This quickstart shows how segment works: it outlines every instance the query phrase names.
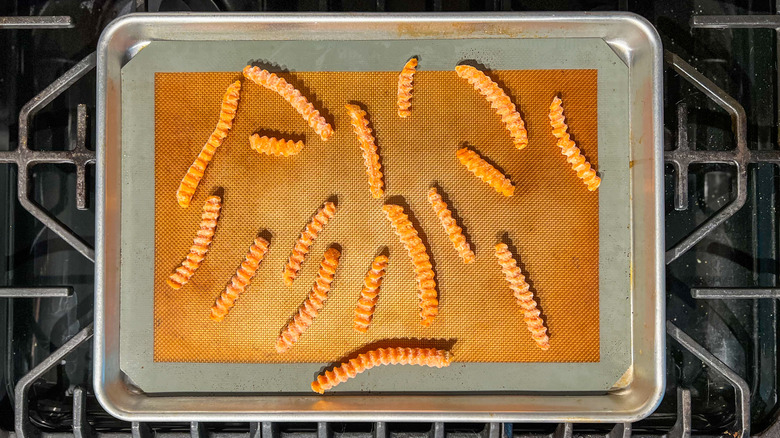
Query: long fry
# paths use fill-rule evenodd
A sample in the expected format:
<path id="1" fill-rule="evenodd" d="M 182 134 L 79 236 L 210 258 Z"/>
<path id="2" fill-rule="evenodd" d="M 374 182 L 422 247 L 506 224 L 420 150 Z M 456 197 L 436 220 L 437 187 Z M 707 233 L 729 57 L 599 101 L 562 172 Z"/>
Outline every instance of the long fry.
<path id="1" fill-rule="evenodd" d="M 323 141 L 327 141 L 333 134 L 333 129 L 308 100 L 294 87 L 285 80 L 272 73 L 258 67 L 246 66 L 243 71 L 244 77 L 277 93 L 287 101 L 308 123 L 311 128 L 321 137 Z"/>
<path id="2" fill-rule="evenodd" d="M 384 255 L 378 255 L 374 260 L 364 279 L 364 286 L 361 291 L 359 299 L 355 310 L 354 323 L 355 330 L 363 333 L 367 332 L 369 326 L 372 320 L 375 309 L 378 299 L 379 289 L 381 285 L 383 276 L 388 263 L 388 257 Z"/>
<path id="3" fill-rule="evenodd" d="M 401 206 L 388 204 L 382 207 L 400 240 L 404 245 L 412 261 L 418 285 L 418 290 L 421 324 L 426 327 L 430 325 L 438 314 L 438 295 L 436 291 L 436 284 L 429 255 L 416 230 Z"/>
<path id="4" fill-rule="evenodd" d="M 458 76 L 466 80 L 480 93 L 489 101 L 492 107 L 502 119 L 513 140 L 514 144 L 517 149 L 522 149 L 527 146 L 528 142 L 527 131 L 521 116 L 514 105 L 501 87 L 500 87 L 481 71 L 471 66 L 464 65 L 460 65 L 455 67 Z"/>
<path id="5" fill-rule="evenodd" d="M 556 96 L 551 103 L 549 117 L 553 131 L 553 135 L 558 139 L 557 144 L 561 149 L 561 153 L 567 157 L 567 160 L 577 175 L 586 185 L 589 191 L 596 191 L 600 185 L 601 179 L 592 168 L 590 164 L 570 137 L 563 113 L 562 102 L 560 98 Z"/>
<path id="6" fill-rule="evenodd" d="M 178 204 L 184 208 L 188 207 L 209 163 L 212 159 L 217 149 L 222 143 L 231 128 L 237 110 L 241 85 L 240 81 L 236 81 L 228 87 L 223 99 L 217 126 L 182 180 L 176 194 Z"/>
<path id="7" fill-rule="evenodd" d="M 445 231 L 448 235 L 452 243 L 459 255 L 467 265 L 475 260 L 475 255 L 467 242 L 460 226 L 458 226 L 448 207 L 434 186 L 429 190 L 428 197 L 430 202 Z"/>
<path id="8" fill-rule="evenodd" d="M 410 109 L 411 103 L 413 84 L 413 77 L 415 73 L 418 62 L 417 58 L 411 58 L 405 65 L 399 75 L 398 81 L 397 96 L 398 115 L 403 118 L 408 117 L 411 113 Z"/>
<path id="9" fill-rule="evenodd" d="M 334 278 L 336 269 L 339 263 L 340 251 L 331 246 L 325 253 L 319 269 L 318 275 L 307 299 L 302 303 L 293 319 L 289 322 L 281 332 L 277 340 L 276 347 L 277 352 L 282 353 L 286 351 L 299 340 L 300 337 L 311 325 L 326 301 Z"/>
<path id="10" fill-rule="evenodd" d="M 369 351 L 365 354 L 361 354 L 319 375 L 311 385 L 312 390 L 321 394 L 330 389 L 364 371 L 380 365 L 415 365 L 439 368 L 446 367 L 451 364 L 453 356 L 449 351 L 429 348 L 408 348 L 397 347 L 393 348 L 382 348 Z"/>
<path id="11" fill-rule="evenodd" d="M 384 194 L 383 187 L 383 175 L 381 171 L 375 140 L 371 130 L 368 126 L 368 122 L 366 112 L 362 110 L 359 106 L 351 104 L 344 105 L 350 116 L 350 120 L 362 151 L 371 194 L 375 198 L 379 198 Z"/>
<path id="12" fill-rule="evenodd" d="M 257 236 L 250 248 L 243 263 L 240 265 L 235 274 L 231 279 L 230 283 L 217 299 L 211 309 L 210 316 L 211 319 L 218 322 L 223 320 L 234 305 L 237 298 L 242 294 L 256 272 L 257 269 L 268 249 L 269 244 L 264 238 Z"/>
<path id="13" fill-rule="evenodd" d="M 174 289 L 179 289 L 187 283 L 197 270 L 209 249 L 214 235 L 221 208 L 221 200 L 219 196 L 211 196 L 206 199 L 203 207 L 203 211 L 199 228 L 190 251 L 183 262 L 167 280 L 167 284 Z"/>
<path id="14" fill-rule="evenodd" d="M 500 243 L 495 246 L 495 254 L 501 267 L 507 281 L 524 315 L 524 320 L 528 329 L 537 345 L 543 350 L 547 350 L 550 346 L 546 328 L 542 319 L 533 294 L 521 271 L 506 244 Z"/>

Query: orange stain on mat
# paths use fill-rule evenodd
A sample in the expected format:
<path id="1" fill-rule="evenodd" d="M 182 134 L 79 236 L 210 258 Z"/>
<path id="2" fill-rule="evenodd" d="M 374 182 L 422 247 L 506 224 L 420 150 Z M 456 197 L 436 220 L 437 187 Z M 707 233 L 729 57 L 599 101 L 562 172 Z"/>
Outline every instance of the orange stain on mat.
<path id="1" fill-rule="evenodd" d="M 569 133 L 593 166 L 598 169 L 596 70 L 486 71 L 521 109 L 530 144 L 520 152 L 488 101 L 453 71 L 418 71 L 414 77 L 413 116 L 402 120 L 397 113 L 398 70 L 383 72 L 302 72 L 277 74 L 298 89 L 333 124 L 334 135 L 325 143 L 295 109 L 265 88 L 246 83 L 231 131 L 215 155 L 191 202 L 198 206 L 221 187 L 223 203 L 218 230 L 207 256 L 187 286 L 187 293 L 172 290 L 165 281 L 192 242 L 192 228 L 200 219 L 200 208 L 181 209 L 173 196 L 186 170 L 214 128 L 214 115 L 219 113 L 225 85 L 242 77 L 240 72 L 155 74 L 155 243 L 154 264 L 154 360 L 164 362 L 331 363 L 373 345 L 450 349 L 459 362 L 593 362 L 599 360 L 598 215 L 599 191 L 590 191 L 567 165 L 550 131 L 549 105 L 556 94 L 564 100 Z M 408 255 L 381 209 L 385 203 L 395 203 L 414 213 L 413 222 L 431 253 L 439 294 L 439 313 L 431 327 L 421 327 L 415 273 Z M 277 354 L 275 346 L 279 331 L 307 296 L 329 242 L 339 242 L 343 252 L 327 303 L 305 335 L 287 353 Z M 505 232 L 515 244 L 549 330 L 550 349 L 543 352 L 529 335 L 523 314 L 496 263 L 493 247 Z M 271 247 L 229 317 L 217 324 L 208 318 L 215 297 L 226 288 L 259 229 L 268 230 Z M 359 101 L 369 115 L 380 150 L 386 198 L 374 199 L 366 188 L 366 169 L 344 104 Z M 367 334 L 353 330 L 356 294 L 363 287 L 367 264 L 382 246 L 388 247 L 391 264 L 383 279 L 380 299 Z M 328 199 L 338 204 L 338 217 L 322 230 L 291 288 L 284 285 L 282 273 L 293 246 L 313 214 Z M 461 219 L 477 258 L 464 265 L 426 196 L 433 184 L 448 195 L 448 203 Z M 463 167 L 454 153 L 465 145 L 473 145 L 517 185 L 513 197 L 505 197 L 486 186 Z M 249 147 L 248 138 L 256 132 L 269 137 L 302 139 L 307 145 L 297 155 L 284 158 L 259 154 Z M 381 343 L 412 338 L 409 342 Z"/>

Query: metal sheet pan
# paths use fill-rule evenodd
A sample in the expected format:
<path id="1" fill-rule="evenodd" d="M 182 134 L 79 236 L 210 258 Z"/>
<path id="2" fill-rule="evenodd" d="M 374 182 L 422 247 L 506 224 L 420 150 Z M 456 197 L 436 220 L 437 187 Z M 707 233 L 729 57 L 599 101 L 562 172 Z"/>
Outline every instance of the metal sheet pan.
<path id="1" fill-rule="evenodd" d="M 417 53 L 425 62 L 418 70 L 450 71 L 458 61 L 472 56 L 493 70 L 598 69 L 599 170 L 605 179 L 598 191 L 599 216 L 598 301 L 600 337 L 599 360 L 594 363 L 480 363 L 460 360 L 457 365 L 443 369 L 420 367 L 396 367 L 369 371 L 333 390 L 340 392 L 370 391 L 380 392 L 516 391 L 606 391 L 613 387 L 631 366 L 629 259 L 630 243 L 629 194 L 628 103 L 624 98 L 628 91 L 628 69 L 603 40 L 597 38 L 567 39 L 458 39 L 374 41 L 235 41 L 226 49 L 224 42 L 198 41 L 153 41 L 122 68 L 122 144 L 126 146 L 121 165 L 123 185 L 121 196 L 124 205 L 152 206 L 155 202 L 155 191 L 139 181 L 155 181 L 154 167 L 149 162 L 155 160 L 154 73 L 184 70 L 237 72 L 252 59 L 262 56 L 294 72 L 359 70 L 392 71 L 407 53 Z M 327 363 L 175 363 L 153 361 L 154 333 L 154 259 L 147 256 L 155 253 L 155 210 L 141 207 L 122 217 L 122 277 L 134 279 L 120 284 L 120 369 L 145 393 L 176 392 L 259 392 L 308 393 L 311 378 Z M 346 155 L 353 149 L 351 143 L 338 142 L 328 147 Z M 534 57 L 533 53 L 568 53 L 566 57 Z M 232 379 L 213 379 L 217 374 L 230 374 Z M 522 161 L 522 154 L 510 154 L 516 163 Z M 496 264 L 491 254 L 487 254 L 491 265 Z M 189 341 L 177 336 L 181 344 Z M 223 352 L 224 362 L 231 356 Z"/>
<path id="2" fill-rule="evenodd" d="M 96 275 L 96 391 L 103 406 L 118 417 L 136 420 L 190 419 L 243 420 L 396 420 L 425 419 L 535 421 L 631 421 L 648 414 L 660 399 L 663 383 L 663 289 L 661 189 L 660 44 L 654 30 L 640 18 L 625 14 L 550 14 L 384 15 L 285 15 L 149 15 L 125 17 L 107 28 L 99 45 L 99 72 L 98 171 L 99 215 Z M 248 62 L 253 46 L 288 54 L 283 63 L 292 70 L 345 70 L 350 64 L 361 70 L 393 70 L 375 58 L 368 69 L 342 60 L 313 62 L 306 50 L 377 44 L 378 40 L 390 50 L 404 50 L 404 45 L 457 57 L 477 49 L 490 68 L 518 68 L 516 59 L 532 59 L 521 68 L 603 68 L 599 85 L 600 155 L 616 160 L 600 159 L 601 171 L 622 179 L 613 192 L 602 190 L 601 240 L 624 241 L 628 259 L 620 260 L 620 248 L 601 253 L 602 275 L 602 361 L 596 364 L 510 364 L 516 368 L 506 370 L 507 364 L 468 364 L 436 377 L 462 383 L 461 387 L 442 386 L 453 394 L 400 395 L 387 392 L 369 395 L 310 396 L 290 381 L 308 380 L 323 364 L 275 365 L 186 364 L 154 363 L 151 359 L 151 320 L 136 312 L 151 308 L 150 289 L 143 286 L 149 241 L 149 210 L 121 206 L 142 205 L 144 191 L 130 181 L 148 180 L 153 154 L 148 133 L 153 131 L 153 87 L 147 83 L 156 71 L 236 71 Z M 202 397 L 219 389 L 207 385 L 215 374 L 231 375 L 234 383 L 218 388 L 234 395 Z M 532 53 L 552 53 L 544 47 L 566 48 L 571 55 L 557 62 Z M 422 381 L 434 375 L 414 370 L 404 377 Z M 285 383 L 280 386 L 255 378 L 261 372 Z M 608 129 L 600 120 L 621 120 L 617 129 Z M 521 376 L 548 375 L 529 384 Z M 614 154 L 601 152 L 616 144 L 620 145 Z M 441 62 L 449 67 L 454 61 L 443 55 Z M 615 238 L 622 225 L 626 229 L 624 238 Z M 616 212 L 624 208 L 625 224 Z"/>

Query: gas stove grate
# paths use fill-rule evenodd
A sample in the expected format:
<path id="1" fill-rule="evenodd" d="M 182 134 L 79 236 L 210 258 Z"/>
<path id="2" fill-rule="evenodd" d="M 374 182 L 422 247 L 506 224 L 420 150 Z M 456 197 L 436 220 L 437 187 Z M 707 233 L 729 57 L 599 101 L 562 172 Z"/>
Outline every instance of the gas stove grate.
<path id="1" fill-rule="evenodd" d="M 501 438 L 514 436 L 564 438 L 575 436 L 602 436 L 606 437 L 655 436 L 686 437 L 692 434 L 743 437 L 750 436 L 751 424 L 757 415 L 750 410 L 753 402 L 766 403 L 744 377 L 691 337 L 671 317 L 667 324 L 670 361 L 675 361 L 677 349 L 707 367 L 713 377 L 706 382 L 726 382 L 733 390 L 733 402 L 724 403 L 734 409 L 724 417 L 723 424 L 713 425 L 701 419 L 692 403 L 692 392 L 701 392 L 670 378 L 669 393 L 676 396 L 676 404 L 665 402 L 656 414 L 636 424 L 598 425 L 537 425 L 492 423 L 473 425 L 442 423 L 415 425 L 378 423 L 358 424 L 330 423 L 284 424 L 268 422 L 245 424 L 152 424 L 111 421 L 88 394 L 89 380 L 68 390 L 73 405 L 57 407 L 67 427 L 54 427 L 32 414 L 36 382 L 56 368 L 80 347 L 88 346 L 93 327 L 89 323 L 15 382 L 12 405 L 15 430 L 7 433 L 21 438 L 38 436 L 87 438 L 94 437 L 149 438 L 153 436 L 205 438 L 209 437 L 290 438 L 458 438 L 467 437 Z M 729 150 L 691 147 L 688 134 L 690 112 L 700 110 L 682 99 L 673 104 L 666 98 L 667 113 L 676 115 L 676 142 L 664 154 L 673 174 L 672 193 L 674 211 L 689 210 L 689 169 L 700 173 L 697 166 L 725 164 L 735 169 L 736 179 L 730 201 L 702 220 L 666 252 L 668 266 L 681 258 L 742 210 L 750 196 L 749 168 L 764 165 L 780 165 L 780 152 L 776 149 L 748 149 L 749 117 L 739 101 L 675 53 L 668 50 L 665 54 L 668 81 L 673 73 L 730 115 L 735 147 Z M 20 205 L 41 223 L 89 260 L 94 261 L 94 250 L 86 241 L 32 199 L 31 169 L 41 163 L 67 163 L 76 167 L 76 209 L 87 209 L 87 167 L 95 162 L 95 153 L 88 148 L 88 101 L 76 104 L 76 135 L 71 150 L 49 151 L 29 146 L 29 127 L 35 114 L 95 68 L 95 56 L 93 52 L 81 60 L 22 107 L 18 124 L 18 146 L 13 150 L 0 152 L 0 163 L 16 164 L 17 170 L 16 190 Z M 780 29 L 780 15 L 698 15 L 689 22 L 693 29 Z M 780 298 L 780 288 L 773 287 L 775 278 L 768 287 L 690 287 L 690 298 L 694 300 Z M 74 27 L 71 16 L 29 17 L 0 17 L 0 31 L 11 29 L 60 29 Z M 73 287 L 64 285 L 57 287 L 0 287 L 0 298 L 25 299 L 44 299 L 73 296 Z M 509 0 L 490 0 L 484 3 L 471 1 L 460 2 L 469 9 L 506 11 L 518 8 L 518 2 Z M 162 0 L 134 0 L 116 9 L 121 12 L 157 10 Z M 307 7 L 320 11 L 339 10 L 342 3 L 332 0 L 310 0 Z M 758 436 L 780 436 L 780 422 L 763 419 L 764 432 Z M 427 10 L 440 11 L 449 9 L 453 5 L 443 0 L 422 3 Z M 360 6 L 381 12 L 391 9 L 386 0 L 374 0 Z M 284 2 L 260 0 L 260 10 L 284 9 Z M 669 374 L 684 373 L 684 358 L 682 366 L 670 362 Z M 776 378 L 769 399 L 775 403 L 764 411 L 776 410 Z M 780 38 L 775 38 L 774 54 L 780 58 Z M 772 241 L 770 264 L 778 265 Z M 772 354 L 777 355 L 777 341 L 773 336 Z M 775 68 L 780 85 L 780 69 Z M 776 100 L 772 109 L 780 110 Z M 771 182 L 777 173 L 769 173 Z M 772 372 L 777 375 L 776 360 Z M 695 427 L 696 421 L 705 427 Z"/>

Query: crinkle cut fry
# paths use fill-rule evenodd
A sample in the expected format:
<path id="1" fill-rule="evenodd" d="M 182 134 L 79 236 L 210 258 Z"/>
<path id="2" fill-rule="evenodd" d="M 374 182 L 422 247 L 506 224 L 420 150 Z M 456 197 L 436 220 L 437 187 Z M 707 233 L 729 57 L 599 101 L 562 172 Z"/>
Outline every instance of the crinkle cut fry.
<path id="1" fill-rule="evenodd" d="M 325 253 L 318 272 L 318 275 L 307 299 L 302 303 L 293 319 L 282 330 L 277 340 L 276 347 L 277 352 L 281 353 L 285 352 L 297 342 L 302 334 L 310 327 L 327 299 L 335 273 L 339 263 L 340 251 L 334 247 L 330 247 Z"/>
<path id="2" fill-rule="evenodd" d="M 449 351 L 430 348 L 410 348 L 396 347 L 394 348 L 382 348 L 369 351 L 363 354 L 359 354 L 353 358 L 319 375 L 311 385 L 312 390 L 321 394 L 330 389 L 364 371 L 380 365 L 415 365 L 439 368 L 446 367 L 451 364 L 453 356 Z"/>
<path id="3" fill-rule="evenodd" d="M 470 263 L 474 261 L 475 255 L 467 242 L 460 226 L 458 226 L 448 207 L 435 187 L 429 189 L 428 198 L 438 218 L 454 247 L 465 263 Z"/>
<path id="4" fill-rule="evenodd" d="M 184 208 L 188 207 L 209 163 L 212 159 L 217 149 L 222 143 L 231 128 L 237 110 L 241 85 L 240 81 L 236 81 L 228 87 L 222 101 L 218 124 L 199 154 L 188 170 L 181 182 L 176 194 L 178 204 Z"/>
<path id="5" fill-rule="evenodd" d="M 436 291 L 436 284 L 429 254 L 418 234 L 402 207 L 395 205 L 389 204 L 382 207 L 400 240 L 404 245 L 412 261 L 418 285 L 418 290 L 421 324 L 426 327 L 431 325 L 434 319 L 438 314 L 438 295 Z"/>
<path id="6" fill-rule="evenodd" d="M 593 191 L 597 190 L 600 184 L 601 180 L 585 157 L 584 157 L 574 141 L 570 137 L 563 113 L 562 102 L 560 98 L 556 96 L 551 103 L 549 117 L 553 131 L 553 135 L 558 139 L 557 144 L 561 149 L 561 153 L 567 157 L 567 160 L 577 175 L 586 185 L 589 191 Z"/>
<path id="7" fill-rule="evenodd" d="M 355 310 L 354 323 L 354 329 L 359 332 L 366 333 L 371 322 L 378 299 L 379 289 L 381 285 L 383 276 L 388 263 L 388 257 L 384 255 L 378 255 L 374 260 L 364 279 L 364 284 Z"/>
<path id="8" fill-rule="evenodd" d="M 276 75 L 258 67 L 246 66 L 243 71 L 244 76 L 255 83 L 271 90 L 275 92 L 285 99 L 307 122 L 312 129 L 320 136 L 323 141 L 327 141 L 332 136 L 333 132 L 332 128 L 308 100 L 294 87 L 282 78 Z"/>
<path id="9" fill-rule="evenodd" d="M 405 65 L 399 75 L 398 81 L 397 96 L 398 115 L 403 118 L 408 117 L 411 113 L 411 109 L 410 111 L 413 86 L 413 77 L 415 73 L 418 62 L 417 58 L 413 56 Z"/>
<path id="10" fill-rule="evenodd" d="M 493 188 L 499 193 L 509 197 L 513 195 L 515 188 L 509 179 L 504 176 L 501 172 L 479 156 L 476 152 L 465 147 L 457 150 L 456 155 L 459 160 L 466 168 L 483 181 Z"/>
<path id="11" fill-rule="evenodd" d="M 384 186 L 382 173 L 374 137 L 371 130 L 368 126 L 367 114 L 358 105 L 348 104 L 345 107 L 349 114 L 354 133 L 356 134 L 363 155 L 370 191 L 374 198 L 378 198 L 384 195 L 383 186 Z"/>
<path id="12" fill-rule="evenodd" d="M 291 140 L 277 139 L 273 137 L 270 138 L 266 136 L 261 137 L 257 134 L 252 134 L 249 139 L 250 143 L 250 148 L 259 153 L 278 156 L 285 156 L 285 157 L 298 154 L 303 149 L 304 145 L 304 141 L 298 141 L 296 142 Z"/>
<path id="13" fill-rule="evenodd" d="M 268 249 L 269 242 L 258 236 L 250 247 L 249 251 L 244 260 L 237 270 L 234 276 L 231 278 L 230 283 L 217 299 L 211 309 L 210 316 L 211 319 L 218 322 L 223 320 L 234 305 L 236 300 L 244 291 L 256 272 Z"/>
<path id="14" fill-rule="evenodd" d="M 500 243 L 495 246 L 495 254 L 507 281 L 524 315 L 524 320 L 533 339 L 542 350 L 548 350 L 550 346 L 546 328 L 542 319 L 533 294 L 521 271 L 506 244 Z"/>
<path id="15" fill-rule="evenodd" d="M 471 66 L 465 65 L 460 65 L 455 67 L 458 76 L 466 80 L 480 93 L 490 102 L 491 106 L 501 118 L 512 138 L 514 144 L 517 149 L 522 149 L 527 146 L 528 142 L 527 131 L 521 116 L 514 105 L 501 87 L 500 87 L 481 71 Z"/>
<path id="16" fill-rule="evenodd" d="M 334 215 L 336 210 L 336 205 L 332 202 L 326 202 L 322 208 L 320 208 L 303 230 L 292 251 L 284 270 L 283 275 L 284 281 L 287 286 L 291 286 L 299 271 L 304 260 L 310 249 L 310 247 L 319 233 Z"/>
<path id="17" fill-rule="evenodd" d="M 218 196 L 209 196 L 204 203 L 200 225 L 191 247 L 190 251 L 183 262 L 167 280 L 167 284 L 174 289 L 179 289 L 186 284 L 191 278 L 200 265 L 211 245 L 217 223 L 219 218 L 221 206 L 221 198 Z"/>

